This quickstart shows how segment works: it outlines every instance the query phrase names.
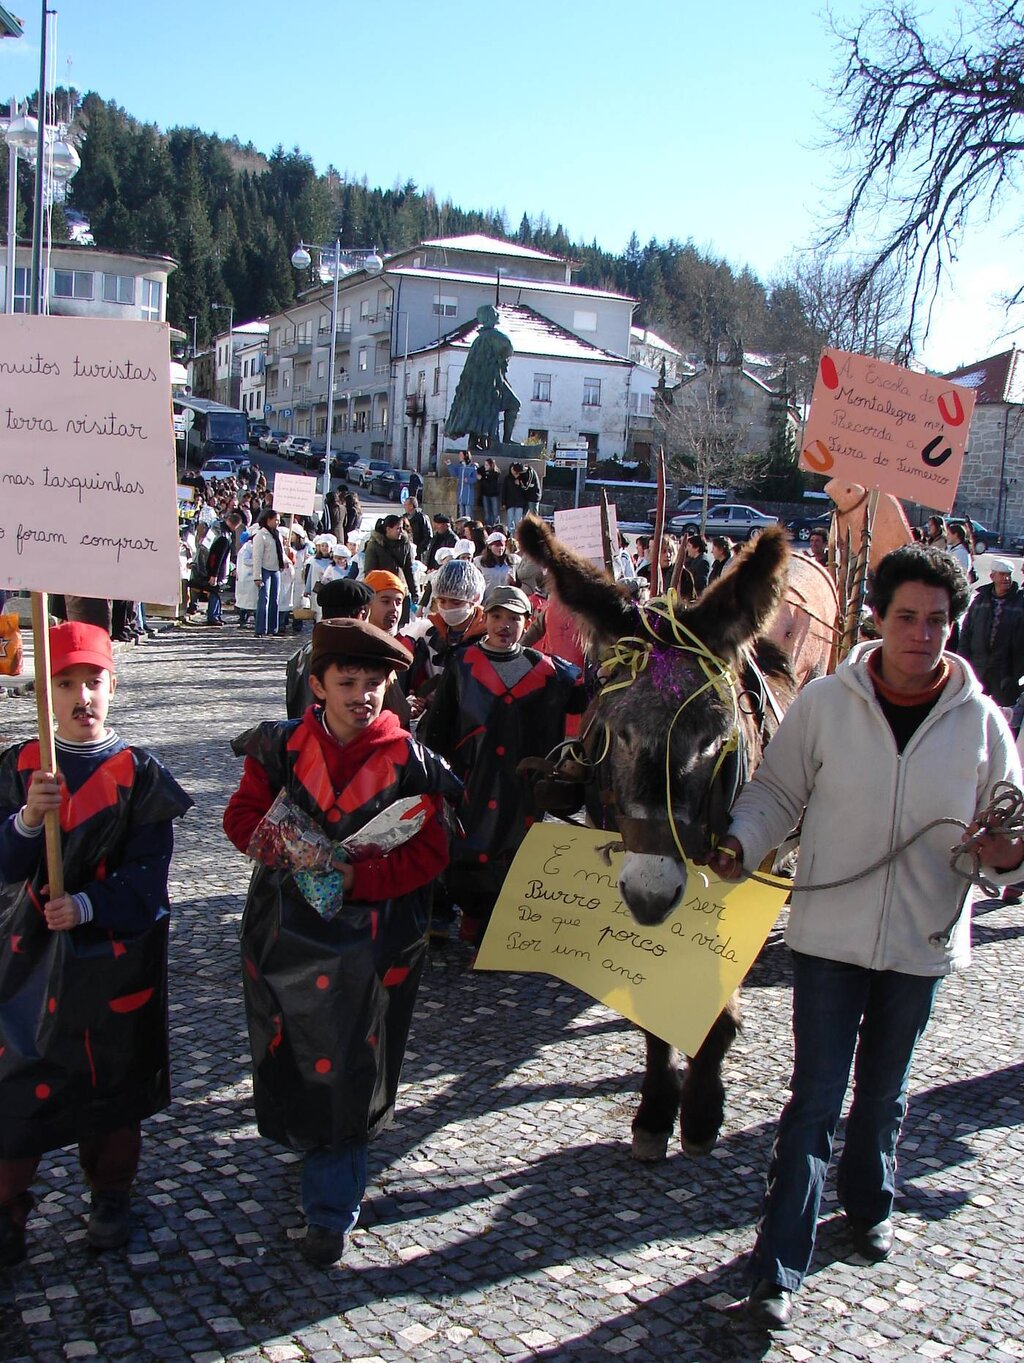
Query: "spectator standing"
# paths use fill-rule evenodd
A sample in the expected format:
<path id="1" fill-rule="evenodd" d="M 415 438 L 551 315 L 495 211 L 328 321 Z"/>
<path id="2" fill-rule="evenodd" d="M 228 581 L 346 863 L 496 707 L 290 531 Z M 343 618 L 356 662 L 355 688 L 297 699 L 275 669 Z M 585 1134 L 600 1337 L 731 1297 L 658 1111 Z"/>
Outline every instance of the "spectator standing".
<path id="1" fill-rule="evenodd" d="M 236 563 L 235 588 L 235 605 L 239 628 L 248 628 L 254 619 L 258 601 L 258 593 L 253 574 L 253 541 L 251 533 L 247 530 L 242 532 L 241 543 Z"/>
<path id="2" fill-rule="evenodd" d="M 363 564 L 363 578 L 367 578 L 373 571 L 385 571 L 404 579 L 407 591 L 407 605 L 415 605 L 418 601 L 418 589 L 413 566 L 414 557 L 411 544 L 402 527 L 401 516 L 391 514 L 379 520 L 364 549 Z M 408 609 L 404 616 L 408 619 Z"/>
<path id="3" fill-rule="evenodd" d="M 479 481 L 484 523 L 488 528 L 492 529 L 499 524 L 500 510 L 501 475 L 493 459 L 489 457 L 484 460 L 479 476 Z"/>
<path id="4" fill-rule="evenodd" d="M 417 557 L 424 562 L 431 543 L 432 535 L 431 524 L 421 509 L 415 495 L 411 495 L 405 500 L 404 507 L 409 525 L 409 532 Z"/>
<path id="5" fill-rule="evenodd" d="M 477 466 L 473 463 L 468 451 L 463 451 L 457 461 L 447 460 L 447 473 L 456 479 L 457 515 L 472 518 L 474 508 L 476 487 L 478 476 Z"/>
<path id="6" fill-rule="evenodd" d="M 685 565 L 691 576 L 696 594 L 700 595 L 709 583 L 710 567 L 707 556 L 707 542 L 700 534 L 691 534 L 686 536 L 684 545 Z"/>
<path id="7" fill-rule="evenodd" d="M 505 515 L 505 523 L 510 533 L 513 533 L 526 511 L 528 504 L 525 490 L 519 476 L 523 467 L 520 462 L 512 462 L 502 480 L 501 489 L 501 500 Z"/>
<path id="8" fill-rule="evenodd" d="M 714 536 L 710 543 L 712 562 L 708 579 L 709 584 L 715 582 L 728 568 L 733 558 L 733 545 L 727 536 Z"/>
<path id="9" fill-rule="evenodd" d="M 1021 693 L 1021 678 L 1024 674 L 1024 598 L 1012 577 L 1012 565 L 1007 559 L 995 558 L 990 565 L 991 581 L 976 590 L 961 625 L 957 652 L 971 664 L 985 692 L 1001 707 L 1013 707 Z"/>
<path id="10" fill-rule="evenodd" d="M 437 565 L 437 553 L 440 548 L 445 547 L 454 549 L 457 542 L 457 537 L 452 529 L 451 519 L 447 514 L 435 514 L 432 519 L 432 525 L 433 533 L 426 553 L 425 562 L 428 571 L 434 569 Z"/>
<path id="11" fill-rule="evenodd" d="M 278 532 L 278 514 L 271 506 L 263 510 L 259 516 L 258 528 L 253 540 L 253 574 L 257 587 L 257 602 L 254 637 L 264 637 L 277 634 L 279 626 L 279 596 L 280 578 L 286 556 Z"/>
<path id="12" fill-rule="evenodd" d="M 518 558 L 509 554 L 506 535 L 500 531 L 494 531 L 486 536 L 484 551 L 472 560 L 483 575 L 486 591 L 493 587 L 514 584 Z"/>

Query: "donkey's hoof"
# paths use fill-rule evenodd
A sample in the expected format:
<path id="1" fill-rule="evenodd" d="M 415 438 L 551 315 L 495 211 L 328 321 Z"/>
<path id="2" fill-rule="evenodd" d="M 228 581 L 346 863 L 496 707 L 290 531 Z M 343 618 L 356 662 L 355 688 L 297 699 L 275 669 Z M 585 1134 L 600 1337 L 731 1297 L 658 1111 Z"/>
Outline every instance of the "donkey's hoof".
<path id="1" fill-rule="evenodd" d="M 685 1133 L 681 1133 L 681 1148 L 686 1155 L 693 1157 L 708 1156 L 717 1144 L 718 1136 L 717 1130 L 711 1137 L 703 1141 L 695 1141 L 688 1139 Z"/>
<path id="2" fill-rule="evenodd" d="M 639 1162 L 647 1162 L 651 1163 L 664 1161 L 667 1157 L 668 1147 L 671 1133 L 655 1133 L 637 1128 L 633 1132 L 631 1152 L 632 1158 Z"/>

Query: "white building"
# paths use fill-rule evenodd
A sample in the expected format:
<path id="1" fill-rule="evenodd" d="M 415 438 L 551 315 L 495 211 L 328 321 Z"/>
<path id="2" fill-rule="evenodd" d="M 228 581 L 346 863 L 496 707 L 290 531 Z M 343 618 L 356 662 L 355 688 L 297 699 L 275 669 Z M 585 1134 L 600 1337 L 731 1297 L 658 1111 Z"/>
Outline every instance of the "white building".
<path id="1" fill-rule="evenodd" d="M 600 368 L 614 361 L 628 375 L 631 316 L 636 303 L 624 295 L 572 285 L 570 263 L 553 255 L 479 235 L 426 241 L 389 257 L 383 272 L 374 276 L 360 270 L 340 281 L 336 333 L 334 446 L 425 470 L 442 446 L 444 413 L 433 403 L 429 420 L 407 401 L 415 392 L 414 354 L 438 347 L 457 329 L 474 324 L 477 307 L 486 302 L 522 306 L 581 341 Z M 265 418 L 281 429 L 322 437 L 325 431 L 332 292 L 330 285 L 316 285 L 294 307 L 269 319 Z M 594 403 L 585 412 L 581 387 L 572 411 L 551 420 L 551 404 L 533 404 L 532 371 L 514 438 L 525 440 L 530 430 L 547 431 L 552 440 L 558 426 L 595 436 L 601 451 L 620 452 L 626 449 L 625 396 L 622 423 L 612 419 L 613 401 L 602 416 Z M 565 391 L 577 380 L 566 378 Z"/>
<path id="2" fill-rule="evenodd" d="M 248 343 L 237 347 L 236 355 L 239 368 L 239 400 L 238 405 L 251 421 L 262 421 L 266 395 L 265 376 L 267 338 L 265 334 Z"/>
<path id="3" fill-rule="evenodd" d="M 167 280 L 177 266 L 174 260 L 166 256 L 115 252 L 76 243 L 62 243 L 54 246 L 47 254 L 45 311 L 52 315 L 151 321 L 166 321 Z M 31 250 L 28 245 L 17 245 L 15 259 L 14 312 L 27 312 L 30 304 Z M 6 288 L 6 267 L 3 263 L 0 273 Z"/>
<path id="4" fill-rule="evenodd" d="M 242 380 L 241 351 L 256 345 L 266 348 L 269 326 L 266 321 L 251 321 L 233 325 L 227 330 L 214 336 L 213 340 L 214 360 L 214 400 L 236 408 L 240 407 Z M 258 418 L 263 413 L 255 413 Z"/>

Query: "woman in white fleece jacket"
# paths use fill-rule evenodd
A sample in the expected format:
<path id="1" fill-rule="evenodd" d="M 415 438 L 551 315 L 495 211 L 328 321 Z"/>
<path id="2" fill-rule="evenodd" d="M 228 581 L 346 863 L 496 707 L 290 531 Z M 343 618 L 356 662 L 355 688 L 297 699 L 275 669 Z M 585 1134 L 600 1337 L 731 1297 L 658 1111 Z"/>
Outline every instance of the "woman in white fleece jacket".
<path id="1" fill-rule="evenodd" d="M 766 1201 L 752 1262 L 754 1284 L 747 1305 L 752 1318 L 767 1329 L 782 1326 L 792 1317 L 791 1293 L 799 1287 L 810 1263 L 821 1193 L 852 1062 L 856 1083 L 838 1173 L 838 1191 L 855 1249 L 877 1263 L 891 1250 L 897 1140 L 906 1108 L 911 1061 L 942 976 L 970 963 L 970 909 L 967 883 L 950 871 L 948 851 L 956 836 L 949 825 L 934 828 L 882 869 L 834 890 L 801 892 L 801 886 L 851 877 L 934 819 L 953 816 L 971 825 L 1000 780 L 1021 784 L 1021 763 L 1006 723 L 963 659 L 943 652 L 951 624 L 964 609 L 970 589 L 961 569 L 945 554 L 916 544 L 887 555 L 877 569 L 871 595 L 881 642 L 860 645 L 834 675 L 808 685 L 790 708 L 753 779 L 735 801 L 729 834 L 710 860 L 714 869 L 730 880 L 758 863 L 804 816 L 787 941 L 793 952 L 794 1071 L 772 1156 Z M 1022 877 L 1023 840 L 986 834 L 979 851 L 993 879 L 1006 884 Z"/>

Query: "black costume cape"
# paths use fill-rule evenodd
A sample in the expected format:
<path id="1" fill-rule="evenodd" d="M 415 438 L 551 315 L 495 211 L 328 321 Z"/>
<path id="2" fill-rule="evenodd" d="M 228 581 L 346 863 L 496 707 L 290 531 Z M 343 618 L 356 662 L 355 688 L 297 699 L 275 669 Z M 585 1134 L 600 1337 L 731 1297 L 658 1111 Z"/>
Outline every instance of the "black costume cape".
<path id="1" fill-rule="evenodd" d="M 113 931 L 90 922 L 68 931 L 50 931 L 43 916 L 46 859 L 41 836 L 38 866 L 29 880 L 0 886 L 0 1157 L 16 1158 L 40 1154 L 142 1119 L 167 1106 L 170 1100 L 167 1034 L 167 943 L 169 907 L 165 888 L 161 902 L 151 906 L 153 920 L 135 932 Z M 143 749 L 123 746 L 97 762 L 97 768 L 61 808 L 63 867 L 66 893 L 74 893 L 116 871 L 133 827 L 170 820 L 186 812 L 193 803 L 162 765 Z M 10 816 L 24 804 L 31 772 L 40 768 L 38 741 L 10 748 L 0 756 L 0 809 Z"/>
<path id="2" fill-rule="evenodd" d="M 308 904 L 289 871 L 257 864 L 251 879 L 241 930 L 243 980 L 252 1059 L 257 1126 L 262 1135 L 294 1149 L 339 1148 L 352 1141 L 368 1141 L 391 1119 L 426 946 L 432 887 L 375 903 L 346 902 L 340 914 L 328 923 Z M 334 839 L 346 839 L 400 797 L 434 793 L 456 802 L 462 790 L 446 764 L 405 734 L 369 760 L 343 793 L 333 790 L 322 751 L 297 721 L 260 723 L 232 742 L 234 753 L 254 758 L 265 768 L 273 791 L 283 789 Z"/>

